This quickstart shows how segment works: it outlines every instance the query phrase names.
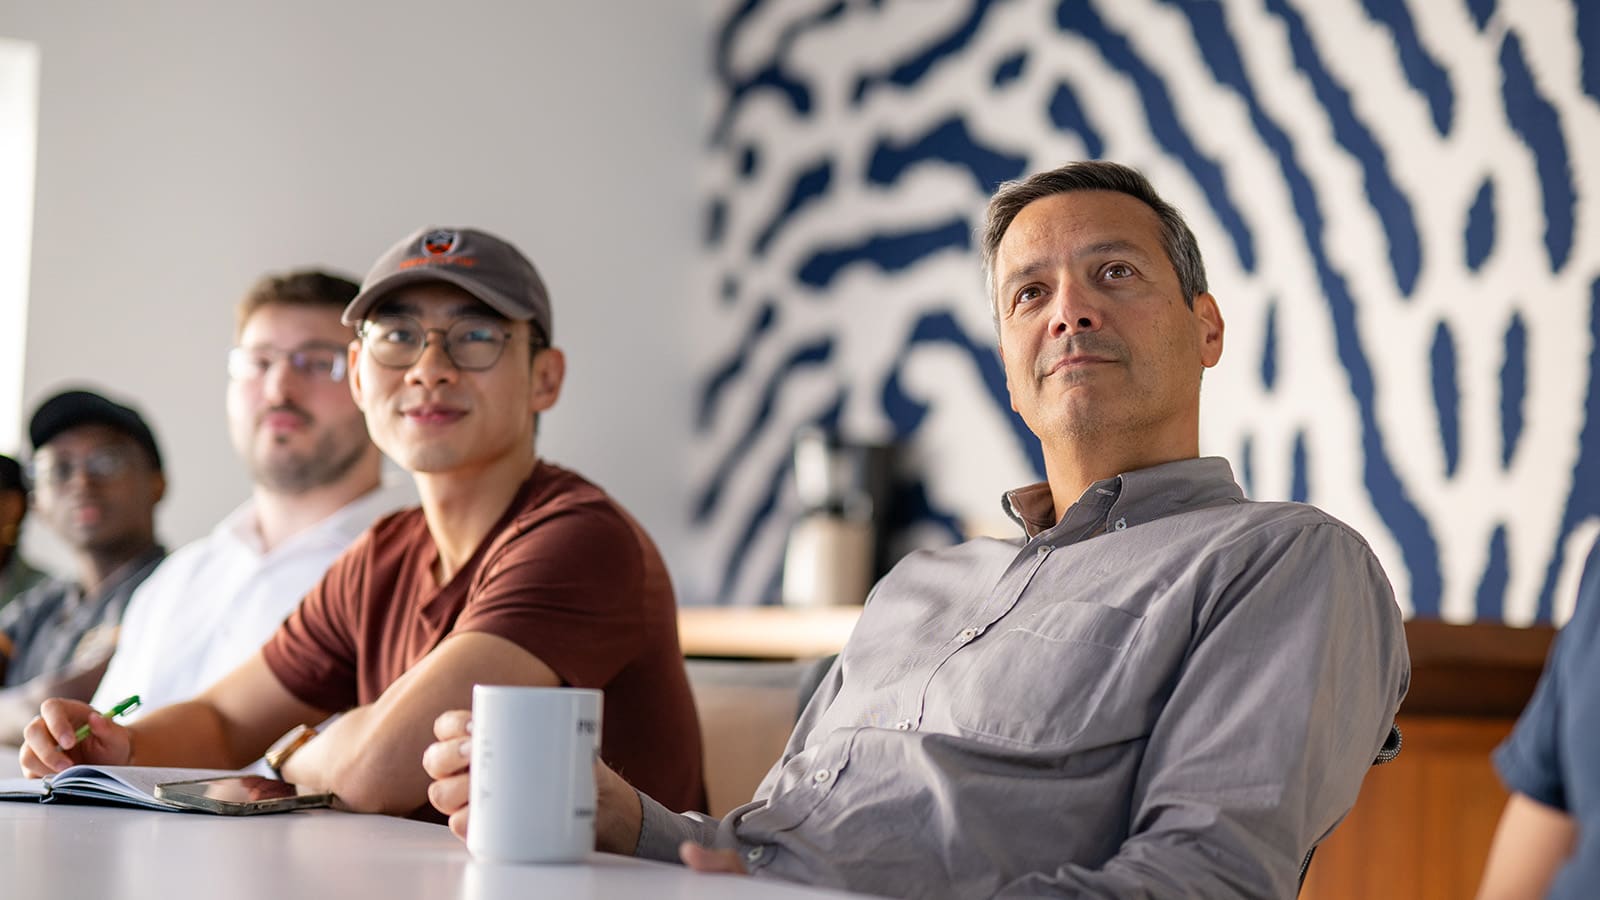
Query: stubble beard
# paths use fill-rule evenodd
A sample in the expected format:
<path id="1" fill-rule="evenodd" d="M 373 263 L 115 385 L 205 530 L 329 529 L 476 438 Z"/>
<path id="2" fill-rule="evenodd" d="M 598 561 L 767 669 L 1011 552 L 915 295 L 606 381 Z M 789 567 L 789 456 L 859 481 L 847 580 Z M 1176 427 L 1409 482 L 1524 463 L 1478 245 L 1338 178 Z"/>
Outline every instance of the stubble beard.
<path id="1" fill-rule="evenodd" d="M 271 438 L 273 446 L 251 458 L 251 471 L 255 483 L 273 492 L 288 495 L 298 495 L 335 483 L 347 475 L 364 457 L 367 443 L 364 426 L 359 437 L 342 442 L 339 430 L 329 429 L 320 434 L 309 451 L 273 453 L 284 441 L 277 437 Z"/>

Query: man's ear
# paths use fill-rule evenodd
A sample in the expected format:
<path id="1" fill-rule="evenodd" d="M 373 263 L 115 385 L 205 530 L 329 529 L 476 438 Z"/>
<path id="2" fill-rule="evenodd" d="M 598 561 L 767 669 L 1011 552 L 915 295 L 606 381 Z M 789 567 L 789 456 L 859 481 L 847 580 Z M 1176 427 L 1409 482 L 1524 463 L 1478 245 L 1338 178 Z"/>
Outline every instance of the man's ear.
<path id="1" fill-rule="evenodd" d="M 565 354 L 558 348 L 551 347 L 538 350 L 532 362 L 530 401 L 530 411 L 536 414 L 547 410 L 554 406 L 559 397 L 565 374 Z"/>
<path id="2" fill-rule="evenodd" d="M 167 483 L 163 473 L 160 471 L 156 471 L 153 476 L 152 483 L 152 489 L 151 506 L 153 507 L 161 502 L 164 497 L 167 487 Z"/>
<path id="3" fill-rule="evenodd" d="M 358 409 L 365 413 L 360 383 L 360 371 L 358 363 L 361 346 L 361 341 L 357 339 L 351 341 L 347 347 L 347 354 L 346 375 L 350 392 L 353 400 Z"/>
<path id="4" fill-rule="evenodd" d="M 1202 292 L 1196 296 L 1193 309 L 1196 319 L 1196 327 L 1202 365 L 1207 368 L 1214 367 L 1219 361 L 1222 353 L 1225 325 L 1214 297 L 1208 292 Z"/>

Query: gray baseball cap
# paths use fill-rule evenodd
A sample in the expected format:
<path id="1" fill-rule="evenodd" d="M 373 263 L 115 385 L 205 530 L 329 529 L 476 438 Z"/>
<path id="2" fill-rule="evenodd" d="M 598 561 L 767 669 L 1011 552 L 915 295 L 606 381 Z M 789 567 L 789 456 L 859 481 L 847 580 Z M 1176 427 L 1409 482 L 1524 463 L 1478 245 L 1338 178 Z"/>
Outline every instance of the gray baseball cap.
<path id="1" fill-rule="evenodd" d="M 498 237 L 472 228 L 426 227 L 409 234 L 383 254 L 367 273 L 359 292 L 342 314 L 343 323 L 355 326 L 388 294 L 403 286 L 434 281 L 446 282 L 462 289 L 511 320 L 529 321 L 542 332 L 547 341 L 553 340 L 551 305 L 545 285 L 531 262 L 516 247 Z"/>

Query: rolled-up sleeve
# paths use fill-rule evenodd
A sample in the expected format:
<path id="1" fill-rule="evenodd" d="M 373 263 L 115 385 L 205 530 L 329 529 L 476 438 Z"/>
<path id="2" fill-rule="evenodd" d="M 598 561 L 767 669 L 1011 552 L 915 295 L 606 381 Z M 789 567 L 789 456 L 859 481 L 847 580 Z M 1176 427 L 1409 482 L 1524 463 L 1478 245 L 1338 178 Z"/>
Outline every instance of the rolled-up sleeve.
<path id="1" fill-rule="evenodd" d="M 1574 712 L 1568 704 L 1581 709 L 1591 672 L 1600 629 L 1600 542 L 1595 543 L 1586 562 L 1573 617 L 1562 629 L 1556 640 L 1534 694 L 1508 738 L 1494 751 L 1493 762 L 1507 790 L 1523 794 L 1546 806 L 1566 812 L 1570 810 L 1562 737 L 1563 722 L 1569 722 Z"/>
<path id="2" fill-rule="evenodd" d="M 1565 634 L 1559 638 L 1533 696 L 1517 722 L 1512 734 L 1494 751 L 1492 759 L 1498 774 L 1509 791 L 1525 795 L 1546 806 L 1566 812 L 1568 804 L 1558 756 L 1558 726 L 1560 721 L 1563 689 L 1561 670 L 1563 648 L 1572 643 Z"/>

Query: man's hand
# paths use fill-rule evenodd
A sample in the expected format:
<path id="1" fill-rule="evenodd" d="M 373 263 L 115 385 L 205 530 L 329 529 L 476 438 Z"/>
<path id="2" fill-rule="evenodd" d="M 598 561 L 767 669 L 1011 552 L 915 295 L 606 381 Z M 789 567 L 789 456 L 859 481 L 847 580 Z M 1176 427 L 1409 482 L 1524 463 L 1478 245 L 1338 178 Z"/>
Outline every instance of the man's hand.
<path id="1" fill-rule="evenodd" d="M 448 817 L 451 831 L 464 840 L 467 834 L 470 810 L 471 713 L 467 710 L 453 710 L 440 715 L 434 723 L 435 742 L 424 751 L 422 765 L 432 781 L 427 792 L 430 803 Z M 634 788 L 597 758 L 593 767 L 597 789 L 596 844 L 600 851 L 631 855 L 638 842 L 642 817 L 640 801 Z"/>
<path id="2" fill-rule="evenodd" d="M 435 742 L 423 752 L 423 768 L 433 780 L 427 790 L 428 799 L 433 806 L 448 817 L 451 831 L 465 841 L 468 826 L 470 789 L 470 745 L 471 715 L 469 710 L 451 710 L 440 715 L 434 722 Z"/>
<path id="3" fill-rule="evenodd" d="M 21 769 L 28 777 L 41 777 L 58 772 L 76 764 L 127 765 L 132 758 L 130 730 L 105 718 L 81 701 L 54 698 L 44 702 L 38 715 L 25 727 L 19 757 Z M 80 743 L 76 736 L 77 729 L 86 722 L 90 728 L 90 734 Z"/>
<path id="4" fill-rule="evenodd" d="M 697 872 L 742 875 L 748 874 L 737 852 L 730 849 L 713 849 L 690 842 L 685 842 L 679 846 L 680 857 L 687 867 Z"/>

